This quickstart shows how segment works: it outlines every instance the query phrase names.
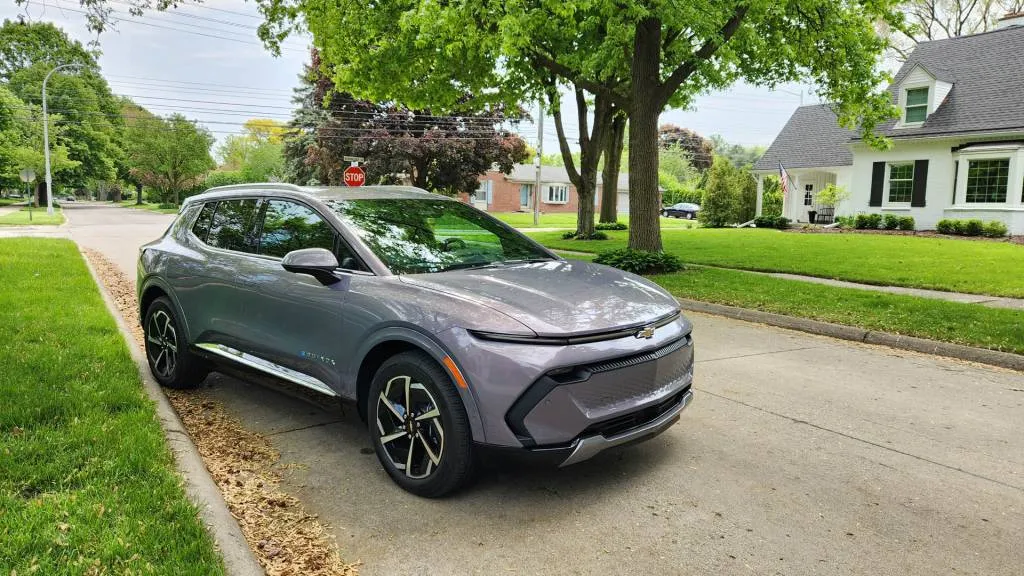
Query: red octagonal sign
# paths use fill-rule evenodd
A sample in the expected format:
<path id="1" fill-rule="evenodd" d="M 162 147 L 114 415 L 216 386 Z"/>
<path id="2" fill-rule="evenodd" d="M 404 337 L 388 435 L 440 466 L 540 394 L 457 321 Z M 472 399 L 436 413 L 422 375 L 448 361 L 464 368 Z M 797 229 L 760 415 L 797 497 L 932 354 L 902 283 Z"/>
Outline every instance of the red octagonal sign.
<path id="1" fill-rule="evenodd" d="M 355 166 L 350 166 L 345 169 L 343 175 L 344 183 L 348 186 L 363 186 L 365 182 L 365 172 L 361 167 Z"/>

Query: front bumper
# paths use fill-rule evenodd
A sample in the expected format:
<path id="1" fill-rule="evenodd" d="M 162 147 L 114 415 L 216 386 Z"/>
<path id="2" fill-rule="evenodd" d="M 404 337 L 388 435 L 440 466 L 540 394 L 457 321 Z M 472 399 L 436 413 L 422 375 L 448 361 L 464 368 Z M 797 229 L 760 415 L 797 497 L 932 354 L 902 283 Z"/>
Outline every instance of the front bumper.
<path id="1" fill-rule="evenodd" d="M 613 447 L 634 443 L 650 439 L 671 427 L 679 418 L 682 411 L 689 406 L 693 398 L 692 390 L 687 389 L 667 410 L 647 423 L 610 436 L 598 434 L 581 438 L 576 441 L 570 454 L 560 465 L 562 467 L 588 460 L 600 452 Z"/>

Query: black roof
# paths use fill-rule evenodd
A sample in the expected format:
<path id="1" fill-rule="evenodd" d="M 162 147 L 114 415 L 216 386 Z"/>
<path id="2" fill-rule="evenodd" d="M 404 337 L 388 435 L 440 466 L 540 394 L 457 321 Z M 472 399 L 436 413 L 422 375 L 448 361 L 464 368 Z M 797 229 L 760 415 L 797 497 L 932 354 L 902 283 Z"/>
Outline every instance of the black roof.
<path id="1" fill-rule="evenodd" d="M 773 170 L 778 168 L 780 162 L 787 168 L 801 168 L 852 165 L 852 155 L 849 144 L 855 133 L 839 125 L 836 115 L 828 104 L 818 104 L 798 108 L 768 149 L 754 165 L 754 170 Z"/>

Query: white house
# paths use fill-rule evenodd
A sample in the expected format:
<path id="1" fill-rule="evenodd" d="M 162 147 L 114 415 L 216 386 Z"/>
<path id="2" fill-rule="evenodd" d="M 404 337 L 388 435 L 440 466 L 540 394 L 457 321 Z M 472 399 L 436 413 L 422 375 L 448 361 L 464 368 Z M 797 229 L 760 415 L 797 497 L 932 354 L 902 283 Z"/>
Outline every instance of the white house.
<path id="1" fill-rule="evenodd" d="M 901 116 L 875 129 L 892 140 L 892 148 L 883 152 L 870 147 L 855 133 L 839 126 L 829 104 L 799 107 L 754 169 L 758 179 L 758 210 L 760 214 L 763 176 L 779 173 L 781 163 L 792 181 L 784 201 L 784 216 L 799 222 L 808 222 L 808 210 L 820 211 L 815 195 L 830 182 L 850 190 L 850 198 L 835 209 L 835 214 L 880 213 L 914 216 L 918 229 L 932 229 L 942 218 L 973 218 L 1003 221 L 1014 235 L 1024 234 L 1024 12 L 1004 17 L 994 31 L 963 37 L 920 43 L 899 71 L 890 89 Z"/>

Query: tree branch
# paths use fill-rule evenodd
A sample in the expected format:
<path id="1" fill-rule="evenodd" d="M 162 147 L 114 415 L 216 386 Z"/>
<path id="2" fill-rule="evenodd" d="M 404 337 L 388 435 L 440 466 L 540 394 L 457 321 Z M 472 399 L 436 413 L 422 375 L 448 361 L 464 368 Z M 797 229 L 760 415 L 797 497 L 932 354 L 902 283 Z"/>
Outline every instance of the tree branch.
<path id="1" fill-rule="evenodd" d="M 570 149 L 564 134 L 560 109 L 557 103 L 556 96 L 549 94 L 549 101 L 559 142 L 559 146 L 567 174 L 571 183 L 579 190 L 582 181 L 580 175 L 575 166 Z"/>
<path id="2" fill-rule="evenodd" d="M 575 93 L 578 122 L 578 128 L 581 148 L 586 148 L 589 144 L 589 132 L 587 122 L 587 105 L 584 94 L 582 89 L 577 86 L 575 89 Z M 596 120 L 595 118 L 595 129 L 597 129 Z"/>
<path id="3" fill-rule="evenodd" d="M 531 51 L 530 56 L 533 62 L 537 65 L 546 69 L 556 75 L 594 94 L 603 94 L 617 104 L 623 107 L 628 107 L 628 99 L 617 92 L 600 83 L 589 80 L 577 74 L 570 68 L 536 51 Z"/>
<path id="4" fill-rule="evenodd" d="M 720 37 L 708 39 L 691 57 L 677 67 L 661 86 L 658 91 L 658 103 L 663 107 L 679 87 L 696 69 L 697 63 L 708 59 L 715 54 L 720 47 L 730 40 L 739 28 L 749 8 L 748 6 L 744 5 L 738 7 L 720 31 Z"/>

